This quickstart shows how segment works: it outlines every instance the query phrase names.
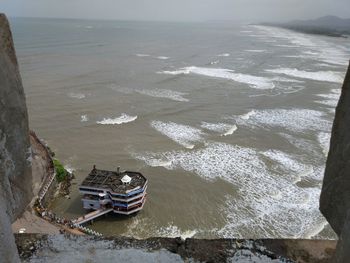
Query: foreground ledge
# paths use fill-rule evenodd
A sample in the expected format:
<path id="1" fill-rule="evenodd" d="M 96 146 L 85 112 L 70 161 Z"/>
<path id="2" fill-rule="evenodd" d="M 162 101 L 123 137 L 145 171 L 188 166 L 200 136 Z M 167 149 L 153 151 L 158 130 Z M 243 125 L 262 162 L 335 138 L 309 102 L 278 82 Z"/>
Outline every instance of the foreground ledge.
<path id="1" fill-rule="evenodd" d="M 334 253 L 337 241 L 329 240 L 265 239 L 256 240 L 240 239 L 213 239 L 209 240 L 203 239 L 159 238 L 152 238 L 141 240 L 121 237 L 99 238 L 88 236 L 60 235 L 26 234 L 16 234 L 15 237 L 20 256 L 23 262 L 64 262 L 272 262 L 330 262 L 330 259 Z"/>

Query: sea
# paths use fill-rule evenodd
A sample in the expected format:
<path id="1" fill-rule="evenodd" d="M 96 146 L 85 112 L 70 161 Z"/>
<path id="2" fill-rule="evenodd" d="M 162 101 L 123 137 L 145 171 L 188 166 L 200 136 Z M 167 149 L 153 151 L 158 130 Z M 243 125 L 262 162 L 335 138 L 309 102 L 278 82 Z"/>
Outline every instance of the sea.
<path id="1" fill-rule="evenodd" d="M 108 215 L 97 220 L 89 227 L 103 234 L 144 238 L 158 236 L 164 237 L 227 238 L 323 238 L 332 239 L 336 237 L 319 210 L 319 199 L 335 110 L 350 56 L 350 38 L 337 38 L 299 33 L 279 28 L 228 22 L 200 22 L 196 23 L 125 21 L 101 21 L 25 18 L 10 19 L 25 92 L 31 128 L 45 140 L 65 166 L 75 174 L 69 196 L 56 199 L 50 208 L 58 215 L 73 219 L 85 214 L 77 188 L 95 164 L 99 169 L 116 170 L 119 165 L 123 169 L 142 172 L 149 180 L 147 201 L 143 210 L 134 216 Z"/>

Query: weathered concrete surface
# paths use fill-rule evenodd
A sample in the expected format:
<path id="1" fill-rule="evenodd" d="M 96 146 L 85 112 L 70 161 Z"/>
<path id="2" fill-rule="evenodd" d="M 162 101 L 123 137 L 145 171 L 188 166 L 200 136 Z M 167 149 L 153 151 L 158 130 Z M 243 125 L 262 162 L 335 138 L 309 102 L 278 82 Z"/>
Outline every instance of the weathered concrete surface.
<path id="1" fill-rule="evenodd" d="M 345 78 L 340 99 L 337 107 L 333 126 L 329 152 L 327 160 L 320 201 L 320 209 L 333 229 L 338 234 L 339 240 L 337 258 L 337 262 L 350 262 L 345 260 L 350 260 L 350 217 L 348 216 L 350 213 L 350 66 Z"/>
<path id="2" fill-rule="evenodd" d="M 31 155 L 29 137 L 27 110 L 25 101 L 25 97 L 20 76 L 11 33 L 6 15 L 0 14 L 0 245 L 0 259 L 4 262 L 14 262 L 18 261 L 17 251 L 11 231 L 11 222 L 15 220 L 24 210 L 32 198 L 31 185 Z"/>
<path id="3" fill-rule="evenodd" d="M 226 239 L 202 240 L 204 239 L 186 239 L 185 241 L 178 238 L 153 238 L 142 240 L 118 237 L 105 239 L 88 236 L 56 235 L 41 235 L 17 234 L 16 240 L 22 261 L 27 262 L 134 262 L 256 262 L 328 262 L 335 251 L 336 241 L 318 240 L 248 240 Z"/>

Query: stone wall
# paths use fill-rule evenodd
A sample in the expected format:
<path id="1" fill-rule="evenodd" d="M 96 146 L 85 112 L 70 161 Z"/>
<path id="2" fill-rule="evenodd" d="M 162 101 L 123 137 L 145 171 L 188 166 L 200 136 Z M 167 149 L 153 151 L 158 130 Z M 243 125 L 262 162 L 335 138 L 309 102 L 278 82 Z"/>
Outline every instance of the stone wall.
<path id="1" fill-rule="evenodd" d="M 28 120 L 27 111 L 24 93 L 11 33 L 6 15 L 0 14 L 0 245 L 0 259 L 6 262 L 14 262 L 18 261 L 17 251 L 11 231 L 11 224 L 24 210 L 32 198 L 31 151 L 29 137 Z"/>

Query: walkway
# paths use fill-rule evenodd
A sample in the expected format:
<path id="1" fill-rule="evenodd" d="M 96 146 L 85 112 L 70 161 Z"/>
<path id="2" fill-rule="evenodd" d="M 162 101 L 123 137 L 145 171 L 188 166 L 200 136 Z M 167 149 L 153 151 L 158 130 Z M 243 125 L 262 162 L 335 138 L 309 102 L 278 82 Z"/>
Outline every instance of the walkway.
<path id="1" fill-rule="evenodd" d="M 80 225 L 85 223 L 94 219 L 110 212 L 113 211 L 113 208 L 109 208 L 111 209 L 99 209 L 89 213 L 72 221 L 75 225 Z"/>

